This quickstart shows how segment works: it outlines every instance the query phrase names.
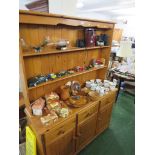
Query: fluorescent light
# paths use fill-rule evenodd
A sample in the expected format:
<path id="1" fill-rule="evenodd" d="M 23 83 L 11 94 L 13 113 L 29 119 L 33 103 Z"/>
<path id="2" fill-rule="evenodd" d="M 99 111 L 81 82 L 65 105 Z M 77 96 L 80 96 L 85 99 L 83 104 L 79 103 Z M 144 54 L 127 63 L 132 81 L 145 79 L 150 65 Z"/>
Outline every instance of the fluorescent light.
<path id="1" fill-rule="evenodd" d="M 84 5 L 83 2 L 78 0 L 77 5 L 76 3 L 76 8 L 83 8 Z"/>

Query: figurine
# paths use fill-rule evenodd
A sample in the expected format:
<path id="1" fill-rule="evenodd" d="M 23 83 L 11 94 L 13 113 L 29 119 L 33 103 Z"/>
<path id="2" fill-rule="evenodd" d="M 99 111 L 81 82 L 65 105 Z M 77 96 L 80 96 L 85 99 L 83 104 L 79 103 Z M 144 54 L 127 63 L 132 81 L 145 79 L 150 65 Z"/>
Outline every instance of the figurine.
<path id="1" fill-rule="evenodd" d="M 69 112 L 68 108 L 62 108 L 59 113 L 59 116 L 64 118 L 68 117 L 69 113 Z"/>
<path id="2" fill-rule="evenodd" d="M 76 44 L 76 46 L 80 48 L 84 48 L 85 46 L 85 40 L 83 39 L 77 39 Z"/>
<path id="3" fill-rule="evenodd" d="M 96 46 L 104 46 L 104 41 L 102 39 L 101 35 L 97 36 L 96 37 Z"/>
<path id="4" fill-rule="evenodd" d="M 42 75 L 38 75 L 38 76 L 30 78 L 29 80 L 28 78 L 28 87 L 38 86 L 36 85 L 40 84 L 44 82 L 47 82 L 48 80 L 48 78 L 46 76 Z"/>
<path id="5" fill-rule="evenodd" d="M 103 61 L 105 59 L 93 59 L 92 61 L 92 65 L 95 67 L 103 67 L 104 66 Z"/>
<path id="6" fill-rule="evenodd" d="M 49 41 L 49 37 L 46 37 L 42 43 L 41 45 L 31 47 L 36 51 L 34 52 L 41 52 L 42 48 L 43 48 L 48 45 Z"/>
<path id="7" fill-rule="evenodd" d="M 84 67 L 80 66 L 76 66 L 75 69 L 76 72 L 79 72 L 84 71 Z"/>
<path id="8" fill-rule="evenodd" d="M 43 48 L 49 44 L 49 39 L 50 41 L 49 36 L 47 36 L 40 45 L 33 46 L 29 45 L 26 44 L 23 38 L 20 39 L 21 43 L 21 44 L 25 50 L 28 49 L 26 50 L 33 49 L 34 49 L 36 53 L 37 52 L 41 52 L 42 48 Z"/>
<path id="9" fill-rule="evenodd" d="M 42 124 L 47 125 L 49 124 L 47 123 L 51 123 L 49 122 L 53 123 L 57 121 L 58 119 L 58 118 L 57 114 L 53 111 L 51 111 L 51 114 L 49 114 L 46 116 L 40 118 L 40 119 L 42 123 Z"/>
<path id="10" fill-rule="evenodd" d="M 47 75 L 48 80 L 53 80 L 58 77 L 55 75 L 57 74 L 51 73 Z"/>
<path id="11" fill-rule="evenodd" d="M 76 72 L 72 69 L 71 69 L 69 70 L 68 71 L 69 74 L 74 74 Z"/>
<path id="12" fill-rule="evenodd" d="M 38 99 L 31 104 L 32 106 L 33 115 L 39 116 L 42 115 L 42 112 L 45 105 L 45 100 L 41 98 Z"/>
<path id="13" fill-rule="evenodd" d="M 59 100 L 59 95 L 57 93 L 53 92 L 49 93 L 51 94 L 47 94 L 45 95 L 46 103 L 49 104 L 53 101 L 58 100 Z"/>
<path id="14" fill-rule="evenodd" d="M 81 90 L 81 86 L 79 82 L 77 81 L 73 81 L 71 85 L 71 89 L 72 95 L 77 95 L 80 90 Z"/>
<path id="15" fill-rule="evenodd" d="M 70 96 L 70 87 L 65 85 L 63 87 L 62 85 L 59 89 L 60 98 L 63 100 L 67 100 Z"/>
<path id="16" fill-rule="evenodd" d="M 55 48 L 59 50 L 63 50 L 67 49 L 67 47 L 69 44 L 69 40 L 63 39 L 60 40 L 56 42 L 51 42 L 46 45 L 50 46 L 54 46 L 57 47 Z"/>
<path id="17" fill-rule="evenodd" d="M 65 71 L 62 71 L 56 74 L 56 75 L 59 79 L 61 77 L 69 74 L 68 71 L 64 70 Z"/>
<path id="18" fill-rule="evenodd" d="M 88 70 L 94 67 L 91 65 L 88 66 L 87 67 L 86 65 L 85 70 Z"/>
<path id="19" fill-rule="evenodd" d="M 56 49 L 61 50 L 66 50 L 68 45 L 69 45 L 69 41 L 67 40 L 62 39 L 64 40 L 59 40 L 56 44 Z"/>

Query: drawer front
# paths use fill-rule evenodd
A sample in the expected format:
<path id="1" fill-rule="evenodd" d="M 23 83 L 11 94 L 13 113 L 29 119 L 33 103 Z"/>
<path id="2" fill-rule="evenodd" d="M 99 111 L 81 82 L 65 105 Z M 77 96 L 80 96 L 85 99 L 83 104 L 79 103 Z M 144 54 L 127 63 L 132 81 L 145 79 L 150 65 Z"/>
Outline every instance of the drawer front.
<path id="1" fill-rule="evenodd" d="M 114 103 L 115 102 L 116 92 L 110 92 L 109 94 L 105 95 L 105 97 L 104 98 L 100 100 L 100 109 L 104 108 L 107 104 Z"/>
<path id="2" fill-rule="evenodd" d="M 99 102 L 96 102 L 94 105 L 84 110 L 78 114 L 78 123 L 81 123 L 86 120 L 86 119 L 91 117 L 91 116 L 97 112 L 98 112 Z"/>
<path id="3" fill-rule="evenodd" d="M 51 142 L 57 138 L 61 137 L 62 136 L 67 133 L 70 129 L 75 128 L 76 124 L 76 120 L 75 117 L 63 123 L 53 130 L 52 129 L 45 134 L 45 144 L 47 145 L 51 143 Z"/>

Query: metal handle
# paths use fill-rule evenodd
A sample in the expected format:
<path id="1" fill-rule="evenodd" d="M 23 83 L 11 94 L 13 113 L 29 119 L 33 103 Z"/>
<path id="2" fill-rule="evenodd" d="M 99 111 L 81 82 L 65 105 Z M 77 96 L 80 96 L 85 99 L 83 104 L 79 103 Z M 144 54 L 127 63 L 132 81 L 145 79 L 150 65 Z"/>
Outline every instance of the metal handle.
<path id="1" fill-rule="evenodd" d="M 90 116 L 91 114 L 92 113 L 88 113 L 85 117 L 86 118 Z"/>
<path id="2" fill-rule="evenodd" d="M 99 117 L 98 116 L 98 120 L 101 121 L 103 119 Z"/>
<path id="3" fill-rule="evenodd" d="M 76 134 L 78 135 L 76 136 L 81 137 L 82 134 L 80 132 Z"/>
<path id="4" fill-rule="evenodd" d="M 64 130 L 60 130 L 58 134 L 58 135 L 63 134 L 66 132 Z"/>
<path id="5" fill-rule="evenodd" d="M 73 139 L 76 140 L 79 138 L 77 136 L 73 136 Z"/>

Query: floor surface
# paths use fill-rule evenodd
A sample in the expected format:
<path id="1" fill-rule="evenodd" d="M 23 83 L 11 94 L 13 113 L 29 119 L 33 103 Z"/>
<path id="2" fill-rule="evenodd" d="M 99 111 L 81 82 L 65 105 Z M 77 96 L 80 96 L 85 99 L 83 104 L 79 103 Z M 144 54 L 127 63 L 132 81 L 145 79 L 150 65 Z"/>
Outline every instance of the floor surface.
<path id="1" fill-rule="evenodd" d="M 92 142 L 79 153 L 79 155 L 134 155 L 135 153 L 135 132 L 134 134 L 135 126 L 135 112 L 134 97 L 126 93 L 122 92 L 119 95 L 117 103 L 114 106 L 112 114 L 112 118 L 110 123 L 110 127 L 103 133 L 101 134 Z"/>

